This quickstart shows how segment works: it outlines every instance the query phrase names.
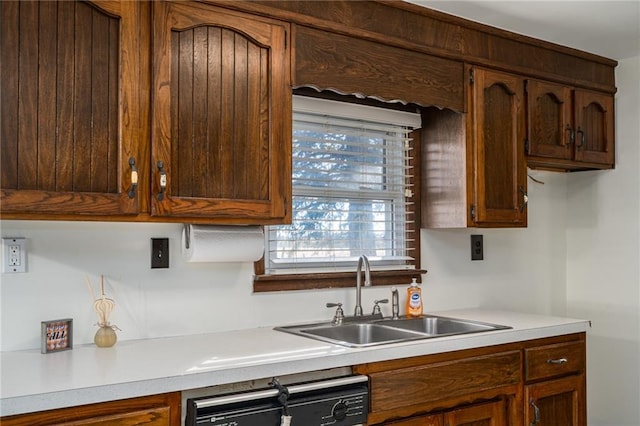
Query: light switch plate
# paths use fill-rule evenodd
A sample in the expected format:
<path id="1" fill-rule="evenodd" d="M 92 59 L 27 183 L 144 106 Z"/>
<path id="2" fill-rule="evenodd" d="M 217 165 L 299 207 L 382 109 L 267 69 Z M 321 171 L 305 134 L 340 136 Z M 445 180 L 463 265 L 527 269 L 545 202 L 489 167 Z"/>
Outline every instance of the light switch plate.
<path id="1" fill-rule="evenodd" d="M 483 246 L 483 235 L 471 235 L 471 261 L 478 260 L 483 260 L 484 249 Z"/>
<path id="2" fill-rule="evenodd" d="M 3 247 L 2 270 L 3 273 L 26 273 L 26 242 L 25 238 L 11 237 L 6 238 L 2 238 Z"/>
<path id="3" fill-rule="evenodd" d="M 164 268 L 169 268 L 169 238 L 151 238 L 151 269 Z"/>

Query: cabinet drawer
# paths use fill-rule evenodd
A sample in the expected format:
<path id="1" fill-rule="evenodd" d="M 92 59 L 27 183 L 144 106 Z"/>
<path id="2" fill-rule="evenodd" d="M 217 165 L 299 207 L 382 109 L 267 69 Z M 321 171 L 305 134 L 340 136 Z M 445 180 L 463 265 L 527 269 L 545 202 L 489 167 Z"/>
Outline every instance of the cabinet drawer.
<path id="1" fill-rule="evenodd" d="M 584 371 L 586 358 L 585 353 L 585 344 L 583 340 L 578 342 L 564 343 L 525 349 L 525 380 L 530 381 L 580 372 Z"/>
<path id="2" fill-rule="evenodd" d="M 464 396 L 500 387 L 518 384 L 521 379 L 521 362 L 520 351 L 511 351 L 501 353 L 475 357 L 435 363 L 421 366 L 397 369 L 370 374 L 371 404 L 371 412 L 378 412 L 388 410 L 396 410 L 402 407 L 414 406 L 444 399 Z"/>

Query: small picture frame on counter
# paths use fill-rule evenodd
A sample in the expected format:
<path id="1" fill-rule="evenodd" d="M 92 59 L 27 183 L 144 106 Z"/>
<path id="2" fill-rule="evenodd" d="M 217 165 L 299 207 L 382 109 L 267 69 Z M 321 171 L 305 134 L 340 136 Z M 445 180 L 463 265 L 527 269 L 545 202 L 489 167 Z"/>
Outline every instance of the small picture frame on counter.
<path id="1" fill-rule="evenodd" d="M 53 352 L 57 352 L 72 349 L 73 345 L 73 319 L 66 318 L 68 319 L 61 319 L 41 322 L 41 353 L 45 354 Z"/>

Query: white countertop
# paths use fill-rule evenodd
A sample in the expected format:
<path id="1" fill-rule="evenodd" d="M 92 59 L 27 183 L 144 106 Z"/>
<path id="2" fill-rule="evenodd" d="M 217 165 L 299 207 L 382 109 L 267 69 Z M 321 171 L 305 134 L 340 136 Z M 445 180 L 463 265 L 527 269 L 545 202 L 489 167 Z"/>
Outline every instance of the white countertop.
<path id="1" fill-rule="evenodd" d="M 494 345 L 587 331 L 590 321 L 556 317 L 487 310 L 459 310 L 436 313 L 446 316 L 507 325 L 512 329 L 361 348 L 348 348 L 274 330 L 270 327 L 189 336 L 118 342 L 113 348 L 98 348 L 93 345 L 78 346 L 68 351 L 46 354 L 33 350 L 0 353 L 0 415 L 4 416 L 106 401 L 210 386 L 386 360 Z"/>

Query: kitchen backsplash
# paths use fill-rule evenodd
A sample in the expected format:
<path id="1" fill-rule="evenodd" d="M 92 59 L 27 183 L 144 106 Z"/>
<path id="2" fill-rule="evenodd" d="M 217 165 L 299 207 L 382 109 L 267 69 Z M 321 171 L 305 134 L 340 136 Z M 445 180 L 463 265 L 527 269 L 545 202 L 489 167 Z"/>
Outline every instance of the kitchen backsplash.
<path id="1" fill-rule="evenodd" d="M 105 278 L 107 294 L 117 302 L 111 317 L 111 322 L 119 327 L 118 341 L 195 334 L 331 318 L 332 312 L 325 307 L 325 302 L 343 302 L 346 314 L 353 312 L 354 289 L 324 290 L 252 294 L 253 263 L 184 263 L 180 251 L 181 224 L 15 221 L 0 221 L 1 235 L 27 238 L 27 273 L 1 275 L 1 351 L 40 348 L 40 321 L 62 318 L 74 318 L 74 345 L 93 343 L 97 319 L 85 280 L 87 275 L 96 287 L 102 274 Z M 422 266 L 430 271 L 423 281 L 425 312 L 478 306 L 544 313 L 564 314 L 565 260 L 564 211 L 566 207 L 566 177 L 562 174 L 533 172 L 545 185 L 530 183 L 529 227 L 525 229 L 467 230 L 423 230 Z M 150 269 L 150 238 L 170 238 L 170 269 Z M 366 312 L 373 306 L 373 300 L 390 297 L 390 286 L 365 288 L 363 292 L 363 306 Z M 469 236 L 472 232 L 484 234 L 485 260 L 471 262 Z M 390 306 L 383 306 L 384 314 L 390 314 Z"/>

